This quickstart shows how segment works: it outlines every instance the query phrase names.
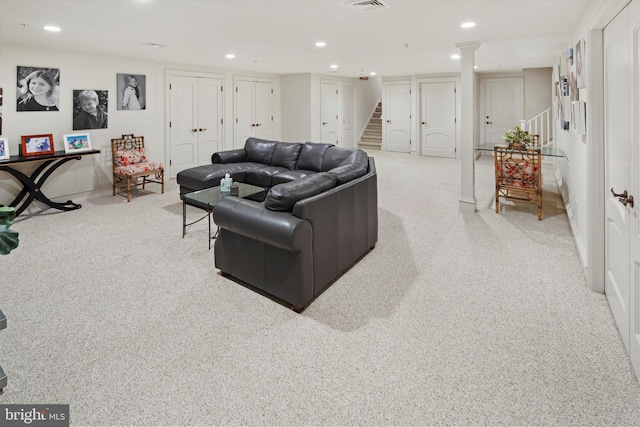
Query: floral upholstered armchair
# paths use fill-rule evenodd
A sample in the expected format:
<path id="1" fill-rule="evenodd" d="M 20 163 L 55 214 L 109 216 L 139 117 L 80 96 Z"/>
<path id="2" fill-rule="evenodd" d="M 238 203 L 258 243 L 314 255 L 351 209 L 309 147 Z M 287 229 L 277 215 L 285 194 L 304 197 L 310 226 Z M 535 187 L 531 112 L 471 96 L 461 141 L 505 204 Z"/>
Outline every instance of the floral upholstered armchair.
<path id="1" fill-rule="evenodd" d="M 511 199 L 522 200 L 537 203 L 538 220 L 542 220 L 542 180 L 541 155 L 540 148 L 527 148 L 519 150 L 502 146 L 495 146 L 494 151 L 495 173 L 495 207 L 496 213 L 499 213 L 499 201 L 500 197 Z"/>
<path id="2" fill-rule="evenodd" d="M 140 185 L 145 188 L 146 183 L 160 183 L 162 188 L 162 193 L 164 193 L 164 168 L 162 163 L 148 162 L 144 144 L 144 137 L 131 134 L 125 134 L 120 138 L 112 138 L 113 179 L 113 195 L 115 196 L 118 188 L 126 192 L 128 203 L 131 199 L 131 188 Z"/>

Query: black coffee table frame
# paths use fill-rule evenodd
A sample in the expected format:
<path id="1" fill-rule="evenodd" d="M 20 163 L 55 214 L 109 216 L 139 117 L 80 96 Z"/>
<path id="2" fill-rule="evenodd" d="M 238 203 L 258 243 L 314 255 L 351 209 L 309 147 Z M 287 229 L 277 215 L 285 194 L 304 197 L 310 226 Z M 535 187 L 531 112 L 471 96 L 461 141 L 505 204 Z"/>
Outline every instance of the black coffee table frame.
<path id="1" fill-rule="evenodd" d="M 186 228 L 189 226 L 199 222 L 208 217 L 209 250 L 211 247 L 211 241 L 217 237 L 218 229 L 212 237 L 211 230 L 211 225 L 212 221 L 211 216 L 216 205 L 219 201 L 226 197 L 235 197 L 229 193 L 225 193 L 221 191 L 219 186 L 217 186 L 184 194 L 182 197 L 183 205 L 183 222 L 182 237 L 186 236 Z M 239 183 L 238 190 L 238 197 L 262 201 L 266 193 L 266 189 L 262 187 Z M 207 214 L 192 222 L 187 223 L 186 216 L 186 205 L 193 206 L 205 210 Z"/>

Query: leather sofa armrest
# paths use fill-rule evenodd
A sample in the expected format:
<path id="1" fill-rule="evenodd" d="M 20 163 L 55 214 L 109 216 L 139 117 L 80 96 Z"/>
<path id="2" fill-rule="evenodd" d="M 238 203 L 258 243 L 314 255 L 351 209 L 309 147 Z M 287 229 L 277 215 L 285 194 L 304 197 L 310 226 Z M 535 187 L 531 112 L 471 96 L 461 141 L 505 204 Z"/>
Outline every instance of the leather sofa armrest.
<path id="1" fill-rule="evenodd" d="M 211 160 L 212 164 L 216 164 L 235 163 L 242 162 L 246 161 L 247 155 L 246 151 L 243 149 L 234 149 L 225 151 L 217 152 L 212 155 Z"/>
<path id="2" fill-rule="evenodd" d="M 226 197 L 215 206 L 213 213 L 213 218 L 216 225 L 221 228 L 264 243 L 273 246 L 290 251 L 298 251 L 310 247 L 312 240 L 312 231 L 311 224 L 307 221 L 296 217 L 287 212 L 277 212 L 266 209 L 263 204 L 235 197 Z"/>

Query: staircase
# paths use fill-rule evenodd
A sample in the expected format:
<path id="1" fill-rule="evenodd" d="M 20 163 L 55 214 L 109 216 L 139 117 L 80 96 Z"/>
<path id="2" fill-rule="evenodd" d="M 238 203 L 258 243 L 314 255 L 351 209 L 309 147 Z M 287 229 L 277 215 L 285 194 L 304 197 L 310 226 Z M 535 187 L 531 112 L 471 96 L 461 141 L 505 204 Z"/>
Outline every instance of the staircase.
<path id="1" fill-rule="evenodd" d="M 381 150 L 382 142 L 382 121 L 381 117 L 382 113 L 382 103 L 379 102 L 368 123 L 364 131 L 358 144 L 359 148 L 373 150 Z"/>

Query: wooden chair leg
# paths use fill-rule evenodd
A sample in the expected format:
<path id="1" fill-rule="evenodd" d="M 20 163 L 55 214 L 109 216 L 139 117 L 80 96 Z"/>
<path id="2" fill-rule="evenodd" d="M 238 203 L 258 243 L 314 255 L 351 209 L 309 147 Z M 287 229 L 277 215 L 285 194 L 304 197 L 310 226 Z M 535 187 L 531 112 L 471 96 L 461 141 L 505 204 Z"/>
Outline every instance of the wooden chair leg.
<path id="1" fill-rule="evenodd" d="M 127 176 L 127 201 L 130 202 L 131 198 L 131 176 Z"/>
<path id="2" fill-rule="evenodd" d="M 498 213 L 499 213 L 499 192 L 496 188 L 495 201 L 495 212 Z"/>
<path id="3" fill-rule="evenodd" d="M 162 194 L 164 194 L 164 170 L 162 170 L 160 176 L 161 176 L 161 180 Z"/>

